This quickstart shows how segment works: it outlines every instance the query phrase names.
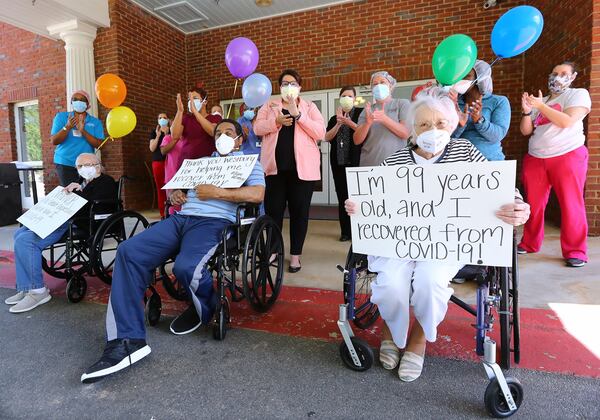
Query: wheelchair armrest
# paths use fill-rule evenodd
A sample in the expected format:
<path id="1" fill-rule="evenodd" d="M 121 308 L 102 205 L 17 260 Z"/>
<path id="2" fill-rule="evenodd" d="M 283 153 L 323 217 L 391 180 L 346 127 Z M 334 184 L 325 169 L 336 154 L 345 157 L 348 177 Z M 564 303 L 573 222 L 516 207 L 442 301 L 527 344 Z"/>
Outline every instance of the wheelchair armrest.
<path id="1" fill-rule="evenodd" d="M 236 212 L 236 221 L 237 225 L 243 225 L 252 223 L 258 216 L 259 210 L 260 205 L 255 203 L 239 203 Z M 243 211 L 243 217 L 241 216 Z"/>
<path id="2" fill-rule="evenodd" d="M 101 199 L 97 200 L 92 200 L 90 206 L 89 216 L 90 220 L 90 224 L 95 220 L 102 220 L 108 218 L 112 214 L 118 211 L 122 210 L 122 201 L 118 199 Z M 114 210 L 109 212 L 97 213 L 97 207 L 101 205 L 114 205 Z"/>

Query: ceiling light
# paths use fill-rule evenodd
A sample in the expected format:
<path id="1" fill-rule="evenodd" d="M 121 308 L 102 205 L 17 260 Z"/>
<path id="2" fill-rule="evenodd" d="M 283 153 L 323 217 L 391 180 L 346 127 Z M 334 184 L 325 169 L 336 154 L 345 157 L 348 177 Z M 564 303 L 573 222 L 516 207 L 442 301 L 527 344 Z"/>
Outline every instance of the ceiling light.
<path id="1" fill-rule="evenodd" d="M 272 4 L 272 0 L 255 0 L 256 5 L 260 7 L 264 7 L 271 6 Z"/>

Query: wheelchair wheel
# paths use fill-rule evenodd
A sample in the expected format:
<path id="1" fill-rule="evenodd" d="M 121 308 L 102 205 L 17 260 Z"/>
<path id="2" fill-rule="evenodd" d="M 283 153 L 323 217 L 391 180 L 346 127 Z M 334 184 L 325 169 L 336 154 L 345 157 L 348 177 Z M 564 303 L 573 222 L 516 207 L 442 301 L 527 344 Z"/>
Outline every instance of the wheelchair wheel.
<path id="1" fill-rule="evenodd" d="M 159 271 L 163 286 L 169 295 L 173 298 L 180 301 L 185 301 L 189 300 L 188 293 L 185 287 L 182 283 L 178 282 L 175 276 L 172 271 L 172 269 L 174 262 L 174 258 L 170 258 L 159 266 Z"/>
<path id="2" fill-rule="evenodd" d="M 362 366 L 356 366 L 353 360 L 345 341 L 342 341 L 340 345 L 340 355 L 343 362 L 349 369 L 357 371 L 366 371 L 372 367 L 374 360 L 374 353 L 370 346 L 363 340 L 357 337 L 351 337 L 351 341 L 353 345 Z"/>
<path id="3" fill-rule="evenodd" d="M 109 285 L 112 281 L 112 274 L 116 257 L 116 250 L 120 243 L 140 233 L 148 227 L 148 221 L 141 214 L 131 211 L 124 211 L 113 214 L 102 222 L 95 235 L 92 243 L 90 259 L 94 267 L 95 274 L 103 281 Z"/>
<path id="4" fill-rule="evenodd" d="M 371 282 L 376 279 L 376 274 L 368 272 L 368 263 L 366 255 L 353 253 L 351 246 L 347 256 L 345 270 L 350 271 L 353 267 L 356 271 L 356 275 L 354 287 L 354 291 L 352 291 L 352 286 L 346 277 L 344 280 L 344 302 L 347 304 L 351 303 L 353 292 L 354 308 L 354 317 L 353 322 L 359 329 L 367 329 L 379 318 L 379 312 L 377 306 L 370 301 L 371 293 Z"/>
<path id="5" fill-rule="evenodd" d="M 226 335 L 227 329 L 228 324 L 230 320 L 230 314 L 229 303 L 226 297 L 225 299 L 220 300 L 215 311 L 215 318 L 213 322 L 213 338 L 220 341 L 224 340 Z"/>
<path id="6" fill-rule="evenodd" d="M 84 277 L 79 274 L 76 274 L 71 276 L 67 283 L 66 289 L 66 293 L 68 301 L 72 303 L 77 303 L 81 301 L 84 297 L 86 293 L 87 289 L 87 283 Z"/>
<path id="7" fill-rule="evenodd" d="M 252 225 L 245 242 L 242 265 L 242 279 L 245 296 L 253 309 L 259 312 L 266 312 L 275 302 L 280 292 L 283 279 L 284 251 L 282 235 L 277 225 L 269 216 L 260 216 Z"/>
<path id="8" fill-rule="evenodd" d="M 506 402 L 498 381 L 495 378 L 490 381 L 485 391 L 484 400 L 487 411 L 492 417 L 499 418 L 504 418 L 509 417 L 516 413 L 521 405 L 523 400 L 523 388 L 520 382 L 516 378 L 508 377 L 507 376 L 506 381 L 517 408 L 513 411 L 510 410 Z"/>
<path id="9" fill-rule="evenodd" d="M 58 242 L 43 250 L 42 255 L 42 270 L 53 277 L 61 279 L 67 279 L 68 277 L 66 270 L 66 264 L 65 260 L 66 250 L 66 243 L 62 242 Z M 71 260 L 71 268 L 76 270 L 87 263 L 85 250 L 76 248 L 74 251 L 70 251 L 73 253 Z"/>
<path id="10" fill-rule="evenodd" d="M 153 326 L 157 325 L 160 320 L 161 313 L 162 309 L 162 305 L 160 296 L 152 286 L 149 289 L 151 293 L 150 297 L 146 299 L 145 308 L 145 318 L 149 326 Z"/>

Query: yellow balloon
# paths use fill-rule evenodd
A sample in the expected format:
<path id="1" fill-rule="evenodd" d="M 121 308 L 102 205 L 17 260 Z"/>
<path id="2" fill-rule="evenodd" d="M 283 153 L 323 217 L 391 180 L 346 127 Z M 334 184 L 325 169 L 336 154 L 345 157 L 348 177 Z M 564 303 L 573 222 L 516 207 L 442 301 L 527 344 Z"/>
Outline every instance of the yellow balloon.
<path id="1" fill-rule="evenodd" d="M 112 138 L 120 138 L 126 136 L 134 130 L 137 120 L 135 113 L 128 107 L 124 106 L 119 106 L 112 109 L 107 116 L 106 121 L 106 125 L 108 133 Z"/>

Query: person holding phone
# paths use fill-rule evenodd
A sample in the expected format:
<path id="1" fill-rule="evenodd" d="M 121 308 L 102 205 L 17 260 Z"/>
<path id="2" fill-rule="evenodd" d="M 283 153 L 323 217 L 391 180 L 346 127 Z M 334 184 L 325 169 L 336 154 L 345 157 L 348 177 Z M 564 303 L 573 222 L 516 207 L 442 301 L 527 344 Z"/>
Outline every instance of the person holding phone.
<path id="1" fill-rule="evenodd" d="M 149 148 L 152 153 L 152 166 L 153 176 L 157 192 L 157 204 L 160 212 L 161 218 L 165 218 L 164 210 L 166 199 L 166 193 L 162 188 L 165 184 L 165 156 L 161 151 L 161 144 L 165 136 L 170 133 L 170 122 L 166 113 L 163 112 L 158 115 L 157 126 L 149 132 Z"/>
<path id="2" fill-rule="evenodd" d="M 70 103 L 72 111 L 59 113 L 54 117 L 50 140 L 56 147 L 54 155 L 54 161 L 60 185 L 64 187 L 73 182 L 77 182 L 79 178 L 75 162 L 78 156 L 83 153 L 93 153 L 95 148 L 99 147 L 104 137 L 104 132 L 101 121 L 87 112 L 90 107 L 90 96 L 84 89 L 73 92 Z"/>

